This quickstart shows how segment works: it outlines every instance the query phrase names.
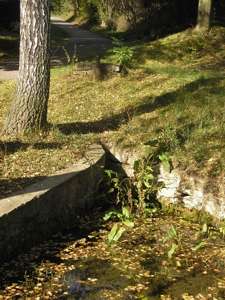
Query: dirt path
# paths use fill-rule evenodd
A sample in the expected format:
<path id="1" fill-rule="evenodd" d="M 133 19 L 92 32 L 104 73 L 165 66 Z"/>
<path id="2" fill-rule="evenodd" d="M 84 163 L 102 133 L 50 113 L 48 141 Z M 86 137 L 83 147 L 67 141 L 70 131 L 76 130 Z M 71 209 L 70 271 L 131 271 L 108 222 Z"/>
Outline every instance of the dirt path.
<path id="1" fill-rule="evenodd" d="M 112 44 L 110 40 L 95 33 L 80 28 L 76 26 L 69 23 L 65 22 L 58 18 L 54 17 L 52 20 L 52 25 L 57 27 L 61 30 L 65 31 L 70 37 L 68 40 L 64 40 L 63 44 L 56 46 L 52 51 L 52 61 L 53 65 L 56 61 L 56 64 L 63 63 L 63 64 L 67 63 L 76 57 L 80 60 L 88 59 L 92 59 L 97 56 L 100 56 L 104 54 L 106 50 L 110 48 Z"/>
<path id="2" fill-rule="evenodd" d="M 54 17 L 52 20 L 52 25 L 64 31 L 68 34 L 68 38 L 62 40 L 63 41 L 52 46 L 52 53 L 51 64 L 52 66 L 63 65 L 69 63 L 76 57 L 80 59 L 88 59 L 93 58 L 104 53 L 107 49 L 111 47 L 111 42 L 110 40 L 100 36 L 98 34 L 82 29 Z M 5 80 L 12 80 L 17 78 L 18 74 L 18 59 L 8 59 L 0 62 L 0 81 Z"/>

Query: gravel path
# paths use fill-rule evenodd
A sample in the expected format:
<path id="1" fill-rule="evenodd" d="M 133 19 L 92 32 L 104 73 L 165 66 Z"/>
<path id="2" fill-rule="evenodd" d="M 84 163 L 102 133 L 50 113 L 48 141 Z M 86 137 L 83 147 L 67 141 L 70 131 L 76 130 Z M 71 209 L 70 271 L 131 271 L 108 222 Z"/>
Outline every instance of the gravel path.
<path id="1" fill-rule="evenodd" d="M 58 18 L 53 17 L 52 20 L 52 25 L 57 27 L 62 30 L 63 30 L 68 34 L 69 38 L 64 40 L 63 44 L 57 45 L 52 49 L 52 57 L 51 62 L 52 66 L 63 65 L 69 63 L 72 59 L 76 57 L 80 59 L 89 59 L 101 55 L 108 49 L 111 47 L 111 42 L 109 39 L 102 37 L 95 33 L 79 28 L 76 26 L 69 23 L 65 22 Z M 13 80 L 17 78 L 18 74 L 18 59 L 14 59 L 10 60 L 0 61 L 0 81 L 7 80 Z"/>

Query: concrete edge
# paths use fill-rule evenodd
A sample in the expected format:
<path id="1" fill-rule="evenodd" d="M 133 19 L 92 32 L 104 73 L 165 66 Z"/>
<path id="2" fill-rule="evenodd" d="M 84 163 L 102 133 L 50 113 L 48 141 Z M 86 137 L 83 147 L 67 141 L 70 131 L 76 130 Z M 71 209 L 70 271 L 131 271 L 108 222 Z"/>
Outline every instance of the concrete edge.
<path id="1" fill-rule="evenodd" d="M 77 216 L 85 213 L 93 207 L 95 203 L 94 195 L 97 191 L 100 183 L 103 179 L 106 157 L 105 150 L 99 145 L 93 145 L 82 159 L 73 166 L 55 174 L 48 178 L 25 189 L 20 195 L 16 195 L 2 199 L 0 201 L 0 261 L 5 261 L 36 244 L 44 239 L 46 239 L 56 232 L 67 229 L 74 223 Z"/>

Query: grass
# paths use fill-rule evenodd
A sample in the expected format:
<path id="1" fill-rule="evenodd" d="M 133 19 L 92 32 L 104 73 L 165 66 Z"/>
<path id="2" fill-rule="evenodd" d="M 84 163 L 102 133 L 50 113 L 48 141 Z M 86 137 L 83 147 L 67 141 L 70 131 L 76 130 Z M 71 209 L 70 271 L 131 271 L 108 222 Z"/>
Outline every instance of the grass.
<path id="1" fill-rule="evenodd" d="M 52 73 L 51 89 L 49 104 L 49 121 L 53 126 L 49 132 L 33 136 L 20 137 L 13 139 L 2 137 L 0 141 L 1 159 L 1 194 L 6 195 L 12 190 L 18 189 L 28 183 L 48 175 L 72 163 L 80 157 L 88 145 L 99 140 L 112 140 L 124 147 L 133 147 L 141 143 L 149 145 L 150 151 L 156 154 L 167 152 L 179 162 L 180 166 L 190 172 L 195 172 L 214 177 L 222 175 L 225 169 L 225 149 L 224 145 L 225 129 L 225 115 L 224 111 L 225 89 L 224 69 L 225 53 L 224 45 L 225 39 L 225 28 L 215 27 L 208 33 L 197 33 L 189 30 L 149 43 L 134 43 L 128 44 L 135 50 L 134 68 L 124 77 L 117 76 L 101 81 L 95 81 L 90 74 L 81 74 L 74 72 L 73 66 L 55 69 Z M 1 82 L 0 87 L 0 104 L 2 108 L 0 114 L 0 124 L 3 124 L 6 113 L 14 92 L 15 84 L 11 82 Z"/>

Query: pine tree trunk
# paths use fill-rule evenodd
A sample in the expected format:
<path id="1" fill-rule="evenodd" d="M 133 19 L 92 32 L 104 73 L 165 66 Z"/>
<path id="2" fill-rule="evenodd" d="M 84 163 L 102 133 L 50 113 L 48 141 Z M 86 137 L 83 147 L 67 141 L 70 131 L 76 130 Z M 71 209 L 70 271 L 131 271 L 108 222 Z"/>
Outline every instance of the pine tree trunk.
<path id="1" fill-rule="evenodd" d="M 20 3 L 21 18 L 20 29 L 20 49 L 19 72 L 19 76 L 17 86 L 16 98 L 13 102 L 3 130 L 5 134 L 15 134 L 42 129 L 47 125 L 47 109 L 49 93 L 50 71 L 50 44 L 49 40 L 50 24 L 50 19 L 49 0 L 21 0 Z"/>
<path id="2" fill-rule="evenodd" d="M 198 14 L 197 29 L 201 30 L 205 30 L 209 29 L 211 24 L 212 8 L 212 0 L 199 0 Z"/>

